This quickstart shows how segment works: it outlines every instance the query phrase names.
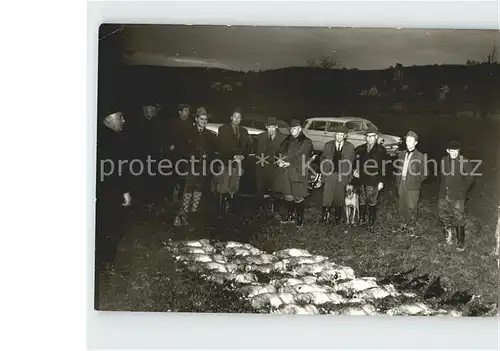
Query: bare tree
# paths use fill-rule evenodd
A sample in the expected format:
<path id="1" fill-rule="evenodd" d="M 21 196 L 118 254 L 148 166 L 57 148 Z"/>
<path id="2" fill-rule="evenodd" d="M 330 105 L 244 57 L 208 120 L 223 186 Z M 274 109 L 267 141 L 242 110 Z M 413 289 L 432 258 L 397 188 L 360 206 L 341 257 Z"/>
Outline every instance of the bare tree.
<path id="1" fill-rule="evenodd" d="M 484 58 L 484 63 L 490 64 L 494 64 L 497 63 L 497 50 L 496 45 L 495 43 L 492 49 L 488 55 Z"/>
<path id="2" fill-rule="evenodd" d="M 306 61 L 307 66 L 313 68 L 318 68 L 331 69 L 339 66 L 338 62 L 332 57 L 327 55 L 325 55 L 317 61 L 314 59 L 310 59 Z"/>
<path id="3" fill-rule="evenodd" d="M 470 65 L 489 64 L 497 64 L 498 62 L 497 52 L 497 48 L 496 44 L 494 44 L 492 49 L 491 50 L 483 59 L 478 61 L 474 60 L 468 60 L 466 61 L 466 65 Z"/>

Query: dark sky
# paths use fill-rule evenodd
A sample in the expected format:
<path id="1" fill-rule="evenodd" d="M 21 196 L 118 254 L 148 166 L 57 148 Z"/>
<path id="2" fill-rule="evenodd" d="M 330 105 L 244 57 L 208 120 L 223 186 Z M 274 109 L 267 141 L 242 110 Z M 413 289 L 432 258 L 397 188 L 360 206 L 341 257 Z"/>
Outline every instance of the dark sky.
<path id="1" fill-rule="evenodd" d="M 398 62 L 404 65 L 449 64 L 464 64 L 468 59 L 479 60 L 490 52 L 495 43 L 500 48 L 500 32 L 495 30 L 390 29 L 286 27 L 189 26 L 170 25 L 136 25 L 125 27 L 124 32 L 129 46 L 134 50 L 130 58 L 133 64 L 140 64 L 174 66 L 206 66 L 240 70 L 249 70 L 272 69 L 287 66 L 304 66 L 308 60 L 321 58 L 326 55 L 332 56 L 343 66 L 350 68 L 369 69 L 386 68 Z"/>

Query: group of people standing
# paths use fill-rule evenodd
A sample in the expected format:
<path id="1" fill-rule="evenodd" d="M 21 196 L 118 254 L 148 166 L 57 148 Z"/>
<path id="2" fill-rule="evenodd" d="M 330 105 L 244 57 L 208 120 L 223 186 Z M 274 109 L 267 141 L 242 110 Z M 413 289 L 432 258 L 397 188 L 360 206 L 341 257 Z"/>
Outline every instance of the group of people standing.
<path id="1" fill-rule="evenodd" d="M 234 199 L 239 190 L 242 172 L 248 162 L 255 162 L 257 193 L 256 210 L 259 215 L 272 215 L 286 222 L 295 222 L 299 228 L 304 225 L 304 201 L 307 196 L 310 166 L 315 160 L 312 141 L 304 134 L 299 120 L 291 120 L 288 134 L 279 131 L 277 119 L 269 117 L 266 122 L 266 130 L 256 137 L 254 145 L 255 158 L 249 159 L 251 141 L 247 129 L 240 125 L 244 113 L 236 107 L 230 114 L 228 123 L 221 126 L 216 133 L 206 128 L 210 115 L 204 107 L 199 107 L 192 117 L 190 105 L 178 105 L 178 115 L 160 127 L 153 123 L 156 113 L 154 107 L 144 107 L 142 124 L 135 125 L 132 139 L 123 133 L 125 120 L 123 112 L 107 111 L 100 120 L 97 147 L 96 262 L 113 263 L 116 252 L 116 246 L 124 231 L 124 213 L 137 195 L 159 201 L 166 193 L 172 200 L 175 188 L 179 191 L 180 207 L 174 218 L 174 226 L 188 226 L 192 215 L 198 213 L 204 194 L 214 195 L 216 212 L 220 215 L 234 210 Z M 378 141 L 378 130 L 370 127 L 366 132 L 366 143 L 356 147 L 347 140 L 348 130 L 341 124 L 336 131 L 335 139 L 327 142 L 319 159 L 324 184 L 322 202 L 322 222 L 340 224 L 343 218 L 346 185 L 354 184 L 359 195 L 360 222 L 373 228 L 376 221 L 379 194 L 386 185 L 388 176 L 395 174 L 402 230 L 413 233 L 417 220 L 417 210 L 422 182 L 427 178 L 425 156 L 417 149 L 418 135 L 411 130 L 405 137 L 406 150 L 400 152 L 396 160 L 390 160 L 384 148 Z M 470 163 L 460 153 L 460 145 L 454 141 L 449 144 L 442 162 L 439 207 L 439 217 L 444 226 L 447 242 L 451 243 L 453 231 L 456 236 L 459 250 L 464 250 L 464 207 L 466 194 L 472 180 Z M 166 182 L 163 177 L 147 174 L 134 177 L 125 169 L 102 176 L 107 160 L 116 165 L 122 160 L 132 157 L 142 159 L 168 157 L 176 166 Z M 203 164 L 214 164 L 218 167 L 204 168 Z M 128 152 L 131 142 L 135 152 Z M 283 205 L 285 214 L 280 211 Z"/>

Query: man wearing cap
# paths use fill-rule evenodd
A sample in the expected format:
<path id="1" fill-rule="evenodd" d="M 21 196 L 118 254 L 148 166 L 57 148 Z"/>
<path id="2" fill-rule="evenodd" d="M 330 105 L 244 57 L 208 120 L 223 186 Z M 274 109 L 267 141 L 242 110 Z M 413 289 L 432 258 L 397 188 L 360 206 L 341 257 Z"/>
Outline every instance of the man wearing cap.
<path id="1" fill-rule="evenodd" d="M 311 158 L 313 150 L 312 141 L 303 134 L 301 125 L 299 120 L 293 119 L 290 125 L 290 135 L 286 137 L 278 151 L 278 157 L 275 163 L 282 169 L 279 173 L 279 187 L 276 189 L 284 195 L 288 214 L 286 220 L 288 222 L 295 220 L 297 227 L 303 226 L 304 206 L 303 202 L 308 192 L 308 163 Z"/>
<path id="2" fill-rule="evenodd" d="M 415 147 L 418 143 L 418 135 L 413 131 L 409 131 L 405 139 L 407 150 L 399 153 L 397 158 L 394 162 L 394 167 L 399 200 L 399 212 L 402 220 L 401 229 L 406 231 L 413 236 L 413 231 L 417 221 L 418 215 L 418 205 L 421 187 L 422 182 L 427 178 L 427 172 L 426 157 Z"/>
<path id="3" fill-rule="evenodd" d="M 178 164 L 188 158 L 187 143 L 186 136 L 193 126 L 194 122 L 191 117 L 191 106 L 187 104 L 179 104 L 177 110 L 178 116 L 171 119 L 167 125 L 167 133 L 166 144 L 164 148 L 166 156 L 172 163 L 172 165 Z M 185 177 L 174 171 L 169 181 L 168 193 L 172 200 L 174 200 L 174 191 L 177 186 L 178 189 L 178 194 L 180 198 L 183 193 L 185 181 Z M 180 173 L 185 173 L 187 169 L 180 167 Z"/>
<path id="4" fill-rule="evenodd" d="M 216 180 L 217 184 L 216 188 L 217 194 L 218 212 L 226 212 L 233 204 L 234 195 L 239 189 L 239 183 L 243 168 L 243 162 L 248 156 L 250 145 L 248 131 L 240 125 L 242 118 L 242 112 L 240 108 L 235 108 L 230 117 L 230 123 L 220 126 L 218 132 L 218 150 L 220 154 L 222 165 L 221 173 Z"/>
<path id="5" fill-rule="evenodd" d="M 133 124 L 132 131 L 134 139 L 134 146 L 137 152 L 135 157 L 143 162 L 145 170 L 139 176 L 141 188 L 141 200 L 154 205 L 161 205 L 161 201 L 164 200 L 164 196 L 165 191 L 161 176 L 155 167 L 162 157 L 162 140 L 165 136 L 160 134 L 163 130 L 161 123 L 158 117 L 158 113 L 161 109 L 160 105 L 154 101 L 147 101 L 142 107 L 141 117 Z M 147 166 L 148 162 L 151 162 L 151 172 L 149 172 Z"/>
<path id="6" fill-rule="evenodd" d="M 378 131 L 374 126 L 370 126 L 366 131 L 366 143 L 358 146 L 355 150 L 356 160 L 355 164 L 354 177 L 358 178 L 357 183 L 359 187 L 360 222 L 366 223 L 366 215 L 368 215 L 368 224 L 371 228 L 374 224 L 376 219 L 376 209 L 378 196 L 379 192 L 383 189 L 386 175 L 388 155 L 384 147 L 377 142 L 378 138 Z"/>
<path id="7" fill-rule="evenodd" d="M 266 124 L 267 131 L 257 135 L 256 159 L 257 193 L 258 197 L 258 213 L 265 212 L 268 207 L 265 203 L 266 196 L 271 196 L 272 211 L 275 215 L 279 214 L 279 200 L 276 195 L 277 183 L 277 166 L 275 162 L 278 155 L 278 151 L 281 145 L 286 138 L 285 134 L 281 133 L 278 129 L 277 119 L 274 117 L 268 117 Z"/>
<path id="8" fill-rule="evenodd" d="M 178 215 L 173 222 L 175 226 L 183 226 L 188 224 L 187 213 L 197 213 L 201 200 L 203 191 L 206 187 L 210 168 L 210 164 L 215 155 L 217 140 L 215 134 L 205 128 L 208 122 L 209 115 L 204 107 L 197 108 L 195 116 L 195 124 L 187 131 L 186 138 L 187 142 L 186 144 L 187 148 L 186 153 L 189 157 L 189 161 L 184 189 L 182 196 L 182 204 Z"/>
<path id="9" fill-rule="evenodd" d="M 321 171 L 325 179 L 322 206 L 323 206 L 322 217 L 323 222 L 328 223 L 329 221 L 331 208 L 334 207 L 335 221 L 338 225 L 342 218 L 342 211 L 345 199 L 345 189 L 347 184 L 351 181 L 354 164 L 355 154 L 355 149 L 354 145 L 346 140 L 348 132 L 346 125 L 341 124 L 335 128 L 335 139 L 326 143 L 321 158 Z"/>
<path id="10" fill-rule="evenodd" d="M 452 244 L 453 231 L 455 233 L 457 244 L 457 251 L 464 251 L 465 247 L 465 237 L 464 210 L 466 195 L 473 181 L 471 163 L 460 153 L 461 145 L 456 141 L 451 141 L 446 150 L 447 154 L 441 159 L 440 168 L 440 188 L 438 205 L 439 213 L 439 219 L 443 226 L 447 244 Z"/>
<path id="11" fill-rule="evenodd" d="M 99 286 L 99 273 L 108 269 L 112 269 L 116 256 L 118 243 L 125 233 L 126 227 L 126 214 L 132 200 L 131 194 L 132 182 L 128 166 L 131 156 L 127 147 L 130 143 L 126 139 L 123 132 L 125 121 L 122 112 L 118 111 L 107 110 L 102 113 L 97 130 L 97 159 L 96 192 L 96 221 L 95 256 L 96 290 Z M 96 299 L 96 308 L 98 309 L 98 299 Z"/>

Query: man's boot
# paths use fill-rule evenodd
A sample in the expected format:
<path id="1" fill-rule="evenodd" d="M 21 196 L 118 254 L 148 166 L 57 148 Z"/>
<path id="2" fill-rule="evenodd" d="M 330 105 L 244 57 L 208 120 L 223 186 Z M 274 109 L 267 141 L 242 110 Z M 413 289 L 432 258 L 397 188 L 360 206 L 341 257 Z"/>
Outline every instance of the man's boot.
<path id="1" fill-rule="evenodd" d="M 463 226 L 458 226 L 460 227 L 456 227 L 457 236 L 457 240 L 458 244 L 457 247 L 457 251 L 461 252 L 465 250 L 465 227 Z"/>
<path id="2" fill-rule="evenodd" d="M 271 203 L 272 209 L 273 210 L 271 210 L 274 217 L 278 219 L 278 220 L 281 219 L 280 210 L 280 199 L 276 197 L 272 199 L 272 205 Z"/>
<path id="3" fill-rule="evenodd" d="M 342 206 L 336 206 L 335 209 L 335 223 L 336 225 L 341 224 L 342 220 Z"/>
<path id="4" fill-rule="evenodd" d="M 324 223 L 328 223 L 330 218 L 330 207 L 326 206 L 323 206 L 322 209 L 322 222 Z"/>
<path id="5" fill-rule="evenodd" d="M 452 237 L 453 235 L 452 228 L 448 226 L 447 225 L 444 229 L 444 232 L 446 240 L 446 244 L 448 245 L 452 245 Z M 457 235 L 457 243 L 458 241 L 458 233 Z"/>
<path id="6" fill-rule="evenodd" d="M 368 225 L 371 227 L 373 227 L 375 223 L 376 217 L 376 206 L 368 206 Z"/>
<path id="7" fill-rule="evenodd" d="M 295 203 L 292 201 L 286 201 L 287 212 L 287 216 L 285 222 L 292 222 L 294 221 Z"/>
<path id="8" fill-rule="evenodd" d="M 359 214 L 360 224 L 362 225 L 366 223 L 367 221 L 367 217 L 366 219 L 367 213 L 367 205 L 360 205 L 359 208 Z"/>
<path id="9" fill-rule="evenodd" d="M 303 223 L 304 211 L 304 206 L 303 202 L 299 202 L 301 203 L 295 203 L 296 221 L 297 228 L 298 227 L 302 227 Z"/>

